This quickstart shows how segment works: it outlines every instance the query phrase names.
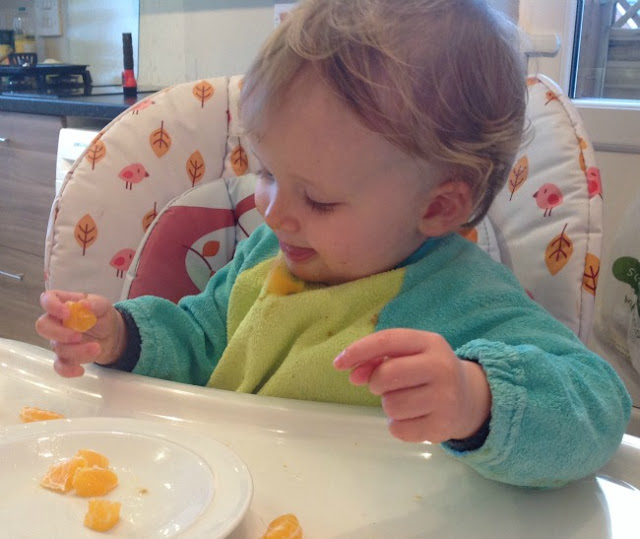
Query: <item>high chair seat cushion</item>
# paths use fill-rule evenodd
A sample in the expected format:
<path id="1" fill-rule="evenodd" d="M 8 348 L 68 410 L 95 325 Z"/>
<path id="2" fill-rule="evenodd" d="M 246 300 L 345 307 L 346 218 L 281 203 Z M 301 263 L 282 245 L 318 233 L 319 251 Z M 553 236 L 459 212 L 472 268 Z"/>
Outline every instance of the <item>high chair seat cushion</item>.
<path id="1" fill-rule="evenodd" d="M 175 85 L 152 95 L 128 109 L 103 128 L 90 146 L 72 167 L 54 201 L 50 217 L 45 248 L 45 287 L 100 293 L 115 302 L 122 296 L 125 275 L 147 229 L 164 206 L 170 201 L 192 187 L 210 182 L 224 175 L 223 171 L 237 175 L 229 165 L 232 150 L 241 155 L 245 151 L 239 147 L 240 138 L 236 137 L 228 153 L 229 80 L 226 76 Z M 237 174 L 244 174 L 249 168 L 236 165 Z"/>
<path id="2" fill-rule="evenodd" d="M 143 295 L 155 295 L 176 302 L 183 297 L 201 292 L 212 275 L 232 259 L 238 241 L 247 237 L 262 221 L 253 199 L 256 177 L 250 174 L 242 177 L 225 179 L 221 178 L 189 190 L 172 200 L 158 215 L 143 237 L 125 278 L 121 299 L 133 298 Z"/>
<path id="3" fill-rule="evenodd" d="M 507 184 L 498 195 L 489 212 L 489 216 L 495 228 L 503 263 L 511 268 L 530 295 L 586 342 L 591 328 L 600 263 L 602 235 L 602 188 L 599 171 L 595 164 L 594 151 L 587 133 L 575 107 L 556 84 L 546 77 L 539 75 L 528 79 L 529 97 L 527 115 L 529 133 L 519 151 Z"/>
<path id="4" fill-rule="evenodd" d="M 252 196 L 260 164 L 251 152 L 238 117 L 238 101 L 243 77 L 235 75 L 179 84 L 153 95 L 129 109 L 103 129 L 89 149 L 75 162 L 54 202 L 48 227 L 45 257 L 46 287 L 99 293 L 113 301 L 150 293 L 174 300 L 203 289 L 209 276 L 233 256 L 236 244 L 261 223 Z M 529 79 L 528 119 L 530 127 L 505 188 L 499 193 L 486 218 L 465 236 L 512 270 L 531 296 L 586 341 L 591 324 L 599 266 L 602 226 L 602 189 L 589 138 L 573 105 L 551 80 L 538 76 Z"/>

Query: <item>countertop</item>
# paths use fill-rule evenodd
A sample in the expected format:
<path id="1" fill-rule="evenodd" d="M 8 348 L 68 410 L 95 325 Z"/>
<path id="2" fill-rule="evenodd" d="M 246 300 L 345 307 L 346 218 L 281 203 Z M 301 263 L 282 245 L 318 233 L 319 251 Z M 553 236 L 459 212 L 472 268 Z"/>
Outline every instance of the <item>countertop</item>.
<path id="1" fill-rule="evenodd" d="M 66 97 L 61 98 L 43 95 L 34 95 L 0 94 L 0 112 L 12 112 L 59 116 L 69 116 L 111 120 L 132 105 L 153 94 L 155 91 L 139 92 L 136 97 L 126 97 L 121 94 L 95 95 Z"/>

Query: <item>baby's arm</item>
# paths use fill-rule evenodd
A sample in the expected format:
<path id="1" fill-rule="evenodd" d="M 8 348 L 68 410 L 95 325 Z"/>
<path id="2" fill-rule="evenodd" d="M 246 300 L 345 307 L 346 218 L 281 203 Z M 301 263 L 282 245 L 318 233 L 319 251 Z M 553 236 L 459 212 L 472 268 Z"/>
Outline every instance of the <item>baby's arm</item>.
<path id="1" fill-rule="evenodd" d="M 127 337 L 125 325 L 121 315 L 107 299 L 102 296 L 56 290 L 52 290 L 42 294 L 40 302 L 45 312 L 36 322 L 36 330 L 43 337 L 50 340 L 52 348 L 55 353 L 54 368 L 59 375 L 67 377 L 81 376 L 84 372 L 83 364 L 90 363 L 105 365 L 115 362 L 125 349 Z M 64 322 L 71 314 L 67 301 L 79 302 L 90 310 L 97 318 L 95 325 L 83 333 L 65 326 Z"/>
<path id="2" fill-rule="evenodd" d="M 387 329 L 362 338 L 346 348 L 333 362 L 339 370 L 351 369 L 350 381 L 356 385 L 368 384 L 370 392 L 381 396 L 382 406 L 389 419 L 389 430 L 395 437 L 407 441 L 417 442 L 421 441 L 442 442 L 453 439 L 465 439 L 472 436 L 485 424 L 491 410 L 491 394 L 486 376 L 481 366 L 474 362 L 459 359 L 443 337 L 434 333 L 409 329 Z"/>

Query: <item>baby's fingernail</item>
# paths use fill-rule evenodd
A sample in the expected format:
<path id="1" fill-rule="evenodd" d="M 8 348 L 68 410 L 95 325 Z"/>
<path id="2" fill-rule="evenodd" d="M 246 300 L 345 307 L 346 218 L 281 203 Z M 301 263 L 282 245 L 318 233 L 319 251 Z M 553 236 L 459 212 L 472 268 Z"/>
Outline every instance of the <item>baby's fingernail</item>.
<path id="1" fill-rule="evenodd" d="M 344 350 L 341 352 L 334 358 L 333 363 L 335 367 L 340 367 L 340 365 L 342 362 L 346 354 L 346 350 Z"/>

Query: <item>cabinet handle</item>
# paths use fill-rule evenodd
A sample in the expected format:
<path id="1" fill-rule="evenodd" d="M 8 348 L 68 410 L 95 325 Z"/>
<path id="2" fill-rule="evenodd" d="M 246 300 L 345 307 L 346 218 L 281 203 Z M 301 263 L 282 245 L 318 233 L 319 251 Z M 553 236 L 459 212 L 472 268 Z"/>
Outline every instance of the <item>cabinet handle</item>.
<path id="1" fill-rule="evenodd" d="M 8 137 L 0 137 L 0 144 L 7 144 L 11 141 L 10 140 Z"/>
<path id="2" fill-rule="evenodd" d="M 22 281 L 24 278 L 24 274 L 15 274 L 7 272 L 0 270 L 0 275 L 3 276 L 19 281 Z"/>

